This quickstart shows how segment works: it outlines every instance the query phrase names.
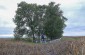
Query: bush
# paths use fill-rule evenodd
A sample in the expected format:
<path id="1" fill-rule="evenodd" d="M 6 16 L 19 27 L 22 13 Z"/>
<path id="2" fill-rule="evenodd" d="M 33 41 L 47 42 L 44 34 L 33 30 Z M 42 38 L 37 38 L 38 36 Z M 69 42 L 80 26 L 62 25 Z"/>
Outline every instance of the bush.
<path id="1" fill-rule="evenodd" d="M 32 38 L 23 38 L 20 40 L 28 42 L 32 42 Z"/>

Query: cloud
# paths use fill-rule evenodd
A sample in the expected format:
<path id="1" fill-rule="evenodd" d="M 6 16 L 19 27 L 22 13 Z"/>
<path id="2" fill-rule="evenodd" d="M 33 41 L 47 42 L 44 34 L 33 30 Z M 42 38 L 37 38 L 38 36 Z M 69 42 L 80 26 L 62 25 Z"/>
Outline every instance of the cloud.
<path id="1" fill-rule="evenodd" d="M 14 25 L 12 18 L 6 18 L 2 17 L 4 18 L 0 18 L 0 27 L 10 28 L 14 28 L 15 27 L 15 23 Z"/>
<path id="2" fill-rule="evenodd" d="M 6 10 L 8 8 L 4 7 L 6 6 L 0 5 L 0 10 Z"/>
<path id="3" fill-rule="evenodd" d="M 0 34 L 0 38 L 13 38 L 13 34 Z"/>
<path id="4" fill-rule="evenodd" d="M 66 6 L 62 7 L 64 12 L 64 16 L 68 18 L 68 21 L 66 22 L 67 26 L 64 30 L 64 35 L 70 35 L 68 36 L 73 35 L 73 36 L 80 35 L 85 35 L 84 33 L 85 33 L 84 29 L 85 31 L 85 23 L 84 25 L 85 21 L 85 1 L 81 0 L 82 1 L 79 0 L 79 2 L 75 3 L 76 4 L 70 7 L 68 4 L 68 7 L 64 8 Z"/>
<path id="5" fill-rule="evenodd" d="M 0 27 L 0 34 L 13 34 L 13 32 L 14 28 L 9 27 L 11 28 L 7 27 Z"/>
<path id="6" fill-rule="evenodd" d="M 85 36 L 85 31 L 79 32 L 75 32 L 77 31 L 73 32 L 67 32 L 62 35 L 66 36 Z"/>

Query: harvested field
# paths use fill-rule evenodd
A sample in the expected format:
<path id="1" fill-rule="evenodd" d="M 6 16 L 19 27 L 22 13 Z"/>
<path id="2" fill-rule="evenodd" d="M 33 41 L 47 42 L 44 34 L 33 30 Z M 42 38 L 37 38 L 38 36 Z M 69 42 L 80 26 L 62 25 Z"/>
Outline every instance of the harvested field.
<path id="1" fill-rule="evenodd" d="M 7 39 L 3 40 L 5 39 L 0 39 L 0 55 L 85 55 L 85 42 L 84 37 L 82 37 L 77 40 L 66 40 L 65 42 L 65 38 L 63 41 L 61 38 L 61 40 L 57 42 L 57 41 L 53 43 L 41 44 L 25 43 L 27 42 L 18 41 L 6 40 Z M 70 36 L 69 38 L 71 38 Z"/>

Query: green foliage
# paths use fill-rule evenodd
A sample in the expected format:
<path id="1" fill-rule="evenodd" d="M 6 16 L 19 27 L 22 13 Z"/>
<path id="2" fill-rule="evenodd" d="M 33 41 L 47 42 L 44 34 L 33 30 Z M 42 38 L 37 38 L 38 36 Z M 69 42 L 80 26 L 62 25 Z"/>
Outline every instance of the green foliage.
<path id="1" fill-rule="evenodd" d="M 19 39 L 23 37 L 25 35 L 27 37 L 32 37 L 33 38 L 33 42 L 35 42 L 35 35 L 38 36 L 38 40 L 40 41 L 40 36 L 43 32 L 48 38 L 53 39 L 60 38 L 62 36 L 64 27 L 66 26 L 64 22 L 66 21 L 66 19 L 62 14 L 62 12 L 59 7 L 59 4 L 57 4 L 56 6 L 54 2 L 49 3 L 49 5 L 41 5 L 33 4 L 29 4 L 23 1 L 22 2 L 18 4 L 18 7 L 16 13 L 15 18 L 13 18 L 14 23 L 16 24 L 16 28 L 14 29 L 14 33 L 15 39 Z"/>
<path id="2" fill-rule="evenodd" d="M 62 12 L 59 7 L 59 4 L 55 5 L 54 2 L 53 2 L 49 3 L 49 4 L 47 8 L 45 20 L 46 19 L 45 21 L 44 28 L 45 31 L 44 32 L 47 36 L 49 38 L 52 40 L 55 39 L 62 37 L 63 31 L 63 30 L 65 27 L 66 26 L 64 22 L 67 20 L 62 14 Z"/>
<path id="3" fill-rule="evenodd" d="M 21 38 L 22 41 L 31 42 L 33 41 L 32 38 Z"/>

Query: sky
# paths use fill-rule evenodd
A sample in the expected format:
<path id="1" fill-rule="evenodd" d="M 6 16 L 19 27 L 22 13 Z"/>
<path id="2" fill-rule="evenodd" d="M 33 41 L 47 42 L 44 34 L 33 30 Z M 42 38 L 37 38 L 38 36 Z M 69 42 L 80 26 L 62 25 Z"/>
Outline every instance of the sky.
<path id="1" fill-rule="evenodd" d="M 26 1 L 28 3 L 36 3 L 41 5 L 46 4 L 47 4 L 52 1 L 56 3 L 57 5 L 58 3 L 61 4 L 60 7 L 63 12 L 63 14 L 68 20 L 65 22 L 67 26 L 64 30 L 64 31 L 63 35 L 66 36 L 85 36 L 85 0 L 0 0 L 0 37 L 8 37 L 13 36 L 13 31 L 16 25 L 14 24 L 12 18 L 14 18 L 15 14 L 15 12 L 17 9 L 17 4 L 21 2 L 22 1 Z"/>

